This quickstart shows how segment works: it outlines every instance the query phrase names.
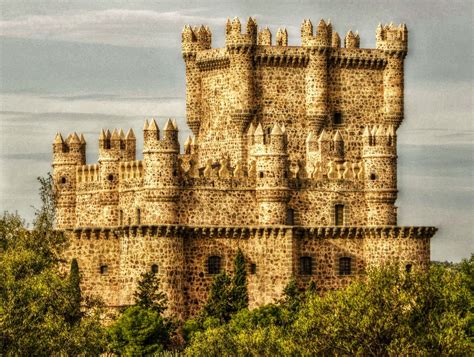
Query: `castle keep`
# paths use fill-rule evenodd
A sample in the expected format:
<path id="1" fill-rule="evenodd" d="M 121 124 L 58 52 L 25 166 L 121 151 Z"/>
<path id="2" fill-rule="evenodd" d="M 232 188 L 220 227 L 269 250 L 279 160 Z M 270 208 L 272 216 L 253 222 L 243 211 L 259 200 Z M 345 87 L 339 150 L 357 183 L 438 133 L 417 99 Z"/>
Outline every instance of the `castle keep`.
<path id="1" fill-rule="evenodd" d="M 185 26 L 182 35 L 182 52 L 186 69 L 186 116 L 192 135 L 180 146 L 176 121 L 168 120 L 159 127 L 154 119 L 145 120 L 143 160 L 136 160 L 136 139 L 133 131 L 109 130 L 100 132 L 98 164 L 86 164 L 86 141 L 75 133 L 64 138 L 58 133 L 53 144 L 54 179 L 57 192 L 57 229 L 64 230 L 71 242 L 66 255 L 79 261 L 83 291 L 101 296 L 109 307 L 131 305 L 137 281 L 142 272 L 152 270 L 159 276 L 162 288 L 168 297 L 169 312 L 184 317 L 195 314 L 206 298 L 213 276 L 221 271 L 231 271 L 233 258 L 238 248 L 242 249 L 248 265 L 248 287 L 251 307 L 274 302 L 293 276 L 302 288 L 313 280 L 321 291 L 342 287 L 370 267 L 395 261 L 405 270 L 425 269 L 430 260 L 430 239 L 437 229 L 431 227 L 397 227 L 397 130 L 403 119 L 404 59 L 407 53 L 407 26 L 381 25 L 376 29 L 376 49 L 361 49 L 359 35 L 349 31 L 342 40 L 330 23 L 321 20 L 315 31 L 309 19 L 301 25 L 301 46 L 289 46 L 287 30 L 279 29 L 274 42 L 268 28 L 258 31 L 255 20 L 249 19 L 244 30 L 238 18 L 227 22 L 225 48 L 211 48 L 211 31 L 206 27 L 193 28 Z"/>

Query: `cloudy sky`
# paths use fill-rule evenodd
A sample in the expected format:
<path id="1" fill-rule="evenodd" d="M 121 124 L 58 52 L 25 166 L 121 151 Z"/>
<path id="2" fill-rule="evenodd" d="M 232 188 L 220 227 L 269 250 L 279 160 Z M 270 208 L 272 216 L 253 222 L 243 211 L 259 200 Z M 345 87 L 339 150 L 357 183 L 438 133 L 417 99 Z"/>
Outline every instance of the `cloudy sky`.
<path id="1" fill-rule="evenodd" d="M 274 34 L 279 27 L 288 27 L 290 45 L 299 45 L 299 25 L 304 18 L 311 18 L 314 22 L 330 18 L 336 31 L 344 35 L 349 29 L 358 30 L 361 36 L 361 47 L 371 48 L 375 47 L 375 30 L 379 22 L 407 23 L 409 31 L 409 53 L 406 60 L 405 82 L 406 114 L 405 121 L 399 131 L 399 225 L 436 225 L 440 230 L 432 241 L 432 259 L 458 261 L 474 252 L 473 233 L 473 165 L 474 143 L 472 112 L 472 68 L 473 42 L 471 1 L 336 1 L 211 1 L 207 0 L 193 1 L 50 1 L 2 0 L 0 7 L 0 209 L 18 212 L 29 221 L 33 215 L 32 205 L 39 205 L 35 177 L 47 174 L 50 169 L 51 145 L 55 132 L 83 131 L 88 141 L 88 162 L 96 162 L 98 132 L 103 127 L 131 127 L 139 134 L 144 118 L 155 116 L 162 124 L 167 117 L 175 117 L 180 123 L 182 138 L 188 133 L 184 120 L 184 67 L 180 52 L 180 33 L 184 24 L 207 24 L 213 29 L 213 47 L 223 47 L 225 21 L 227 17 L 256 17 L 259 26 L 269 26 Z"/>

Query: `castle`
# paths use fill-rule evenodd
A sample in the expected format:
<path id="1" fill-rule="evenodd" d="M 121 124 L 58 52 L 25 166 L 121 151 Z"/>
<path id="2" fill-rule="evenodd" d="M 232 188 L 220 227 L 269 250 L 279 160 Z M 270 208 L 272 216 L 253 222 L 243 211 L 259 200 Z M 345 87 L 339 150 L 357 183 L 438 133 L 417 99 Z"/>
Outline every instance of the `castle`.
<path id="1" fill-rule="evenodd" d="M 74 132 L 65 139 L 58 133 L 53 144 L 53 174 L 57 195 L 57 229 L 65 231 L 70 241 L 67 258 L 77 258 L 82 275 L 82 291 L 99 295 L 110 308 L 131 304 L 139 275 L 150 270 L 156 273 L 168 298 L 169 312 L 183 318 L 196 313 L 205 301 L 213 277 L 219 272 L 232 270 L 233 258 L 238 248 L 243 251 L 248 267 L 248 290 L 251 307 L 274 302 L 293 276 L 302 289 L 313 280 L 321 291 L 343 287 L 369 267 L 395 261 L 405 270 L 425 269 L 430 260 L 430 239 L 437 230 L 433 227 L 397 227 L 397 130 L 404 116 L 404 61 L 407 51 L 407 26 L 381 25 L 376 29 L 376 49 L 361 49 L 359 35 L 349 31 L 342 42 L 330 23 L 321 20 L 314 32 L 312 22 L 306 19 L 301 25 L 301 46 L 289 46 L 286 28 L 277 31 L 275 45 L 268 27 L 258 32 L 256 21 L 250 17 L 243 31 L 239 20 L 227 21 L 225 48 L 211 48 L 211 31 L 206 27 L 184 27 L 182 34 L 182 52 L 186 69 L 186 118 L 193 135 L 187 139 L 181 152 L 176 121 L 168 120 L 160 129 L 154 119 L 145 121 L 143 160 L 136 160 L 136 139 L 133 131 L 109 130 L 100 132 L 98 164 L 86 164 L 86 141 Z"/>

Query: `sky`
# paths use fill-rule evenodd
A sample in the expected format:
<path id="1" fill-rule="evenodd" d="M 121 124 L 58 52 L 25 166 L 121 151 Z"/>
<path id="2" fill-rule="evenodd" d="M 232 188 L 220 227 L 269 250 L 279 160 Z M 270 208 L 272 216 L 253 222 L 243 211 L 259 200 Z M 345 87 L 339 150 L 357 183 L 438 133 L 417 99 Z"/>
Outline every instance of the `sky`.
<path id="1" fill-rule="evenodd" d="M 213 47 L 223 47 L 226 17 L 256 18 L 259 26 L 268 26 L 274 35 L 279 27 L 287 27 L 290 45 L 300 45 L 299 30 L 302 19 L 310 18 L 316 25 L 320 18 L 331 19 L 334 29 L 342 35 L 349 30 L 359 30 L 362 48 L 375 48 L 375 29 L 379 23 L 406 23 L 409 31 L 409 51 L 405 64 L 405 120 L 398 132 L 398 199 L 399 225 L 435 225 L 440 229 L 432 240 L 431 255 L 433 260 L 459 261 L 474 252 L 474 191 L 473 180 L 474 136 L 472 99 L 473 63 L 472 1 L 338 1 L 208 1 L 114 1 L 43 1 L 2 0 L 0 8 L 0 209 L 19 213 L 29 222 L 34 216 L 34 208 L 39 206 L 37 177 L 51 171 L 51 146 L 55 133 L 83 132 L 86 138 L 89 164 L 97 161 L 98 135 L 101 128 L 132 128 L 137 132 L 139 152 L 142 145 L 141 130 L 145 118 L 156 117 L 161 126 L 168 117 L 177 118 L 181 140 L 190 132 L 185 123 L 185 89 L 184 66 L 180 53 L 181 31 L 185 24 L 209 26 L 213 33 Z"/>

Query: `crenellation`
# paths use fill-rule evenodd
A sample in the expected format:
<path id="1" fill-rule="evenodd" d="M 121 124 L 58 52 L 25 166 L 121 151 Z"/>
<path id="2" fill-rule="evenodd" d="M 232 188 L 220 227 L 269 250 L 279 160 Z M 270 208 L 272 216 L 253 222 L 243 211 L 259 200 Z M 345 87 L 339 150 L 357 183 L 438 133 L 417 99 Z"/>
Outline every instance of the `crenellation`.
<path id="1" fill-rule="evenodd" d="M 301 25 L 301 46 L 289 46 L 287 29 L 277 30 L 274 44 L 268 27 L 259 31 L 255 19 L 249 18 L 244 27 L 237 18 L 226 21 L 225 48 L 212 48 L 212 34 L 208 27 L 186 25 L 182 32 L 182 53 L 186 71 L 186 122 L 193 133 L 186 138 L 181 153 L 176 122 L 173 118 L 159 125 L 154 118 L 146 119 L 143 128 L 143 160 L 137 160 L 135 132 L 121 129 L 100 130 L 98 163 L 86 164 L 86 140 L 82 134 L 56 135 L 53 144 L 53 179 L 58 198 L 56 207 L 57 229 L 65 230 L 71 244 L 66 255 L 79 261 L 84 292 L 100 295 L 108 306 L 120 307 L 131 304 L 139 275 L 155 266 L 169 302 L 169 313 L 182 318 L 196 314 L 205 300 L 214 275 L 208 265 L 210 257 L 218 258 L 220 271 L 231 271 L 233 257 L 240 248 L 249 264 L 255 264 L 256 270 L 248 275 L 250 308 L 273 302 L 282 297 L 284 286 L 295 276 L 301 289 L 314 280 L 321 292 L 345 286 L 369 267 L 392 261 L 425 270 L 429 261 L 430 238 L 437 232 L 435 227 L 397 227 L 397 130 L 404 116 L 404 59 L 407 53 L 408 32 L 405 25 L 381 25 L 376 29 L 376 49 L 361 49 L 359 34 L 348 31 L 341 49 L 341 39 L 329 21 L 320 20 L 314 33 L 312 21 L 305 19 Z M 311 271 L 302 271 L 301 258 L 312 260 Z M 340 271 L 341 259 L 346 259 L 345 272 Z"/>

